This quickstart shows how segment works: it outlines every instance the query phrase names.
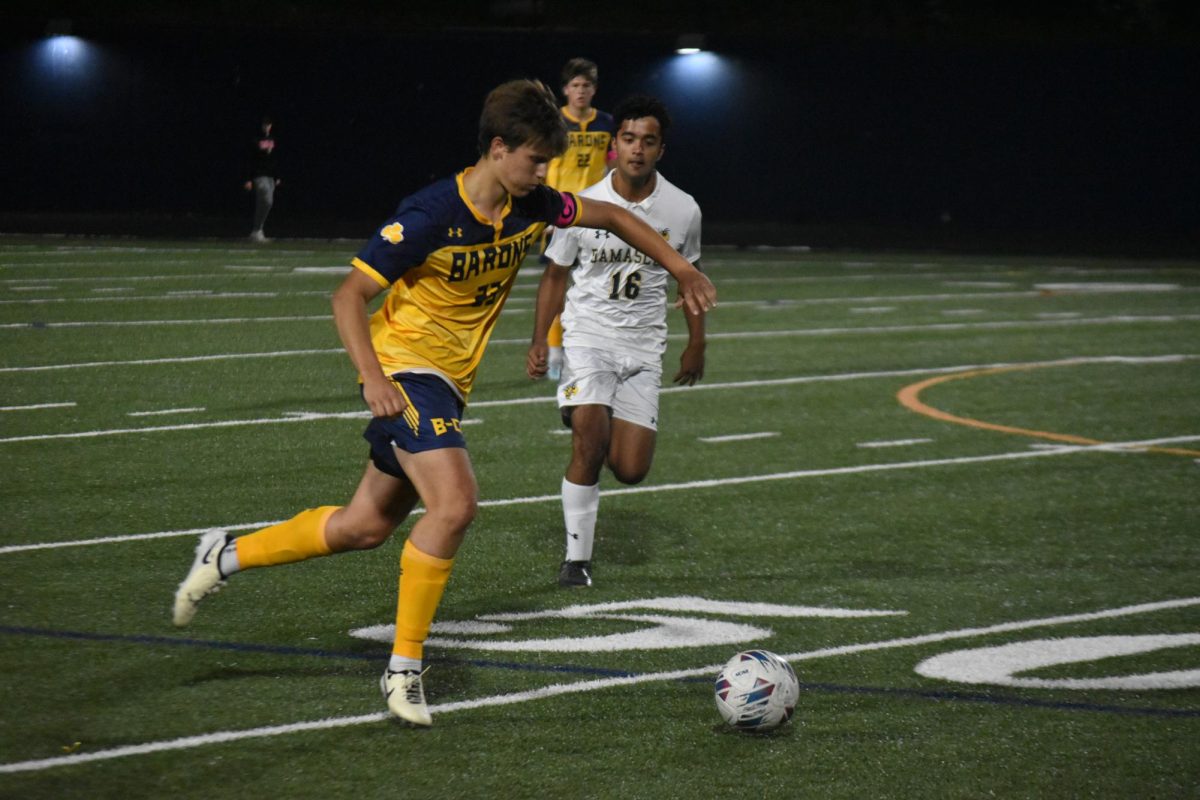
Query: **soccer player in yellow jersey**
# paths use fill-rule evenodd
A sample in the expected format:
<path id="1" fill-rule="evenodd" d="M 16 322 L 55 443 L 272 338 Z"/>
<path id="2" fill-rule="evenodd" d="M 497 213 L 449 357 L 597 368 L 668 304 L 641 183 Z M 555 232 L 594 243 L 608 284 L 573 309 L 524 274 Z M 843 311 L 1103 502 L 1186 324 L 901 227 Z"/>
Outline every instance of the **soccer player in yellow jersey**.
<path id="1" fill-rule="evenodd" d="M 562 68 L 562 93 L 567 103 L 560 109 L 568 128 L 568 146 L 564 153 L 550 162 L 546 184 L 561 191 L 578 192 L 596 183 L 606 175 L 615 154 L 612 146 L 616 128 L 611 114 L 592 107 L 598 84 L 598 66 L 586 58 L 572 58 Z M 548 377 L 552 380 L 559 379 L 563 358 L 563 330 L 560 318 L 555 316 L 548 334 Z"/>
<path id="2" fill-rule="evenodd" d="M 381 685 L 390 713 L 414 725 L 431 725 L 422 682 L 424 644 L 465 533 L 476 514 L 478 489 L 459 422 L 486 344 L 527 249 L 539 240 L 546 226 L 606 228 L 658 261 L 679 281 L 683 306 L 698 315 L 715 305 L 716 292 L 711 283 L 646 224 L 618 206 L 551 189 L 544 184 L 548 162 L 566 147 L 566 130 L 552 94 L 536 81 L 513 81 L 498 87 L 487 96 L 478 126 L 479 159 L 473 167 L 411 195 L 365 245 L 332 298 L 334 323 L 349 357 L 360 374 L 362 396 L 373 416 L 364 434 L 371 452 L 358 488 L 345 506 L 322 506 L 305 510 L 292 519 L 237 538 L 217 529 L 200 537 L 192 567 L 176 592 L 172 619 L 177 627 L 190 623 L 200 602 L 236 572 L 290 563 L 342 552 L 375 548 L 387 540 L 420 500 L 425 510 L 411 529 L 401 555 L 394 645 Z M 388 294 L 380 309 L 368 317 L 368 303 L 385 290 Z"/>
<path id="3" fill-rule="evenodd" d="M 597 182 L 606 175 L 613 154 L 612 145 L 615 128 L 612 115 L 591 106 L 597 90 L 598 70 L 596 63 L 583 58 L 573 58 L 562 69 L 562 93 L 567 103 L 560 109 L 567 126 L 568 142 L 565 152 L 551 161 L 547 174 L 546 184 L 561 191 L 577 192 Z"/>

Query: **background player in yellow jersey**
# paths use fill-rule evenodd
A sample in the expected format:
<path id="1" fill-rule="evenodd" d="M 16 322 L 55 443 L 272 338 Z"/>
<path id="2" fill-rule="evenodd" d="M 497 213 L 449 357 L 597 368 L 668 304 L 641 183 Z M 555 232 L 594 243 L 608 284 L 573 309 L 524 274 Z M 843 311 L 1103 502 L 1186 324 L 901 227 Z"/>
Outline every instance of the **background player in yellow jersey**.
<path id="1" fill-rule="evenodd" d="M 598 66 L 586 58 L 573 58 L 564 65 L 561 75 L 562 93 L 567 103 L 560 109 L 568 128 L 568 147 L 562 155 L 552 160 L 547 175 L 547 185 L 562 191 L 578 192 L 602 179 L 608 170 L 615 154 L 611 146 L 616 129 L 612 115 L 592 107 L 598 84 Z M 556 315 L 548 333 L 548 377 L 552 380 L 559 379 L 563 358 L 563 331 L 560 319 Z"/>
<path id="2" fill-rule="evenodd" d="M 411 195 L 365 245 L 332 298 L 335 325 L 346 350 L 361 377 L 363 397 L 373 416 L 364 434 L 370 445 L 369 460 L 355 493 L 345 506 L 322 506 L 306 510 L 287 521 L 235 539 L 223 530 L 201 536 L 193 563 L 175 595 L 173 621 L 178 627 L 190 623 L 200 602 L 236 572 L 377 547 L 388 539 L 420 500 L 425 509 L 412 528 L 401 553 L 395 638 L 390 659 L 380 683 L 391 713 L 416 725 L 431 725 L 422 682 L 423 647 L 466 530 L 476 514 L 478 489 L 459 422 L 483 351 L 527 249 L 540 240 L 546 225 L 607 228 L 664 264 L 681 285 L 684 305 L 698 315 L 716 303 L 713 285 L 648 226 L 623 208 L 551 189 L 543 184 L 550 159 L 566 147 L 566 130 L 552 94 L 538 81 L 512 81 L 496 88 L 487 97 L 479 123 L 479 159 L 473 167 Z M 389 292 L 380 309 L 368 318 L 368 304 L 383 291 Z"/>

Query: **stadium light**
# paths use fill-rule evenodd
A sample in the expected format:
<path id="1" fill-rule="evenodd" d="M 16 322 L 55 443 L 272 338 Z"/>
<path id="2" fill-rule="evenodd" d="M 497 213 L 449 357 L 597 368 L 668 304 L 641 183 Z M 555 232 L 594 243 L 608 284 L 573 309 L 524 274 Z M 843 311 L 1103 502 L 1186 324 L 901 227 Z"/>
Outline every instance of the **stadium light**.
<path id="1" fill-rule="evenodd" d="M 704 36 L 700 34 L 689 33 L 680 35 L 677 40 L 675 53 L 679 55 L 694 55 L 703 52 L 705 43 Z"/>
<path id="2" fill-rule="evenodd" d="M 76 80 L 90 72 L 94 55 L 93 48 L 83 39 L 74 35 L 72 20 L 65 18 L 53 18 L 45 26 L 45 37 L 38 46 L 39 58 L 43 72 L 58 79 L 72 78 Z"/>

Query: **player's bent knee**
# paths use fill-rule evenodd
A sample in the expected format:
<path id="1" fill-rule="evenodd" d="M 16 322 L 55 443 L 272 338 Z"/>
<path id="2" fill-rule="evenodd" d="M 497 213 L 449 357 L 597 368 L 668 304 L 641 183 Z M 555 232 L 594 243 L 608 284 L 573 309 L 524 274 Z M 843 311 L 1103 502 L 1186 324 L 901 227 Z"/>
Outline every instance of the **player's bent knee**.
<path id="1" fill-rule="evenodd" d="M 640 483 L 647 477 L 649 469 L 635 470 L 628 470 L 616 467 L 612 467 L 612 474 L 620 483 L 628 485 L 635 485 Z"/>
<path id="2" fill-rule="evenodd" d="M 351 528 L 340 532 L 339 537 L 341 549 L 350 550 L 367 550 L 377 548 L 388 540 L 393 534 L 395 529 L 390 519 L 378 518 L 380 519 L 363 521 Z"/>
<path id="3" fill-rule="evenodd" d="M 477 501 L 473 498 L 461 499 L 452 503 L 441 504 L 427 508 L 426 516 L 433 520 L 437 520 L 438 526 L 448 530 L 465 531 L 476 517 L 478 508 Z"/>

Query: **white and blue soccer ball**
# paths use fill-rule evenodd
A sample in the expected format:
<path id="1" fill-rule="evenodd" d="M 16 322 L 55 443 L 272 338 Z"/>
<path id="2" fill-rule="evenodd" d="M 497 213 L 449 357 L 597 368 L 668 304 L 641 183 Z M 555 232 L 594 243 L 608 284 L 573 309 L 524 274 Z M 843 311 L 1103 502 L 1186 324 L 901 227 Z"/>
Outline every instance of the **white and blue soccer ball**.
<path id="1" fill-rule="evenodd" d="M 767 731 L 787 723 L 793 715 L 799 696 L 799 683 L 795 673 L 787 661 L 772 652 L 756 649 L 737 653 L 724 666 L 715 679 L 715 702 L 720 715 L 731 726 L 742 731 Z"/>

